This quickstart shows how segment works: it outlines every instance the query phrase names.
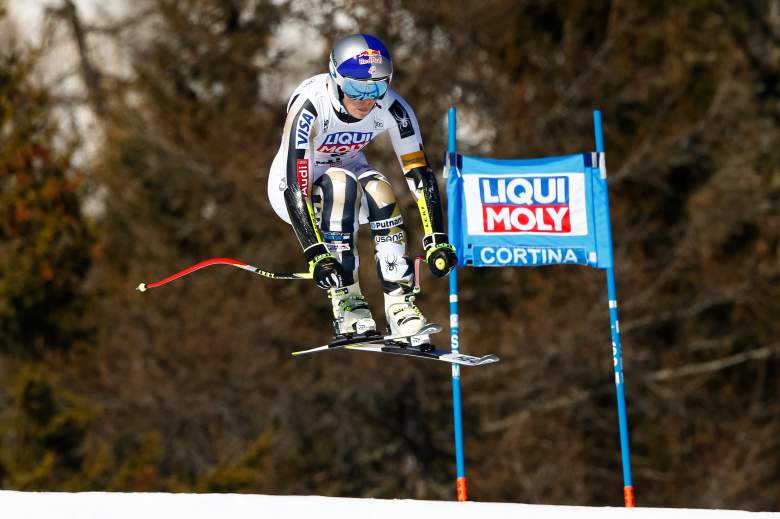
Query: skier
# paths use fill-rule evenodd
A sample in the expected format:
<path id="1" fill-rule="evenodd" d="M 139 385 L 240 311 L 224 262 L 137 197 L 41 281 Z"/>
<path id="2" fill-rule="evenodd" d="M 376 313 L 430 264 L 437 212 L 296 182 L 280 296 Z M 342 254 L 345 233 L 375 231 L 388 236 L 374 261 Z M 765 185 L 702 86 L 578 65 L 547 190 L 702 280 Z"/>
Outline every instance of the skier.
<path id="1" fill-rule="evenodd" d="M 423 245 L 430 270 L 435 276 L 444 277 L 456 263 L 455 250 L 444 231 L 438 187 L 424 151 L 418 122 L 409 104 L 389 86 L 394 71 L 391 57 L 385 45 L 376 37 L 365 34 L 354 34 L 338 40 L 330 53 L 329 72 L 311 77 L 297 87 L 289 99 L 281 146 L 273 161 L 269 177 L 268 194 L 275 213 L 293 226 L 316 284 L 330 293 L 336 336 L 376 335 L 376 324 L 361 291 L 357 275 L 359 260 L 354 244 L 359 223 L 368 222 L 374 239 L 376 268 L 384 291 L 384 306 L 391 335 L 414 335 L 427 322 L 412 297 L 414 263 L 406 254 L 406 238 L 402 216 L 388 179 L 367 162 L 362 149 L 382 132 L 388 131 L 404 176 L 417 203 L 425 235 Z M 413 344 L 427 341 L 427 337 L 417 337 Z"/>

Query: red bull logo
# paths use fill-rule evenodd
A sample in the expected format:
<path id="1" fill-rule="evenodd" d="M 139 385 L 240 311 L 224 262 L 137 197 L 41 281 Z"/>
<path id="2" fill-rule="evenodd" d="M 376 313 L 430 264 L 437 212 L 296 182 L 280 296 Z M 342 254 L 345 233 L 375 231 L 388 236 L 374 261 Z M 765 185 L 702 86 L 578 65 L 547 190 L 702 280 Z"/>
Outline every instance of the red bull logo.
<path id="1" fill-rule="evenodd" d="M 381 52 L 377 50 L 371 49 L 366 49 L 356 56 L 360 65 L 369 64 L 382 64 L 382 59 Z"/>

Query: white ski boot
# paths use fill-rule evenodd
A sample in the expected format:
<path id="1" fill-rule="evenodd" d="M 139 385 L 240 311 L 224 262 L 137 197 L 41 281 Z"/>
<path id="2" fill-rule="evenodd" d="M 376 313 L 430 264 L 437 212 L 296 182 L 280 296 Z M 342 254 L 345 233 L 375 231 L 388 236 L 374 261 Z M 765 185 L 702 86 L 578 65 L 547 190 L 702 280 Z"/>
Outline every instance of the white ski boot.
<path id="1" fill-rule="evenodd" d="M 411 293 L 394 295 L 385 293 L 384 296 L 386 317 L 392 335 L 412 336 L 428 322 L 419 309 L 414 303 L 415 298 Z M 431 343 L 429 335 L 418 335 L 410 338 L 410 345 L 423 348 Z"/>
<path id="2" fill-rule="evenodd" d="M 354 284 L 339 288 L 329 290 L 329 294 L 332 304 L 334 319 L 334 329 L 337 336 L 360 334 L 376 334 L 376 324 L 373 318 L 369 307 L 360 289 L 359 282 L 355 282 Z"/>

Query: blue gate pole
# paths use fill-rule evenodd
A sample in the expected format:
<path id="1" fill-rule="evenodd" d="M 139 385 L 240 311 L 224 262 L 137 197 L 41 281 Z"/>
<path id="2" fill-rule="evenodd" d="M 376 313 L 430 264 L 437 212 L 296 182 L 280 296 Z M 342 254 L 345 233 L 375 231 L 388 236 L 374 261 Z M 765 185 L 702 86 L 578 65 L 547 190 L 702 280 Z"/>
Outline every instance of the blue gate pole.
<path id="1" fill-rule="evenodd" d="M 624 501 L 625 507 L 634 507 L 634 493 L 631 474 L 629 442 L 624 389 L 624 381 L 622 365 L 622 352 L 619 328 L 618 308 L 614 270 L 614 256 L 610 262 L 611 267 L 606 269 L 610 321 L 616 393 L 618 412 L 621 451 L 624 485 Z M 601 116 L 601 112 L 597 110 L 593 112 L 596 144 L 596 151 L 598 155 L 599 167 L 605 172 L 604 162 L 605 158 Z M 613 247 L 611 233 L 611 220 L 608 226 L 609 232 L 607 238 L 610 255 L 613 256 Z M 610 218 L 609 209 L 606 216 Z"/>
<path id="2" fill-rule="evenodd" d="M 467 501 L 467 481 L 465 471 L 462 422 L 460 378 L 460 365 L 452 364 L 452 383 L 454 426 L 456 462 L 456 485 L 458 501 Z M 457 266 L 449 274 L 450 337 L 451 352 L 459 353 L 458 298 L 458 270 Z M 448 173 L 452 176 L 457 174 L 456 147 L 456 108 L 450 107 L 448 113 L 448 153 L 450 168 Z M 448 199 L 448 211 L 449 233 L 453 232 L 453 224 L 460 215 L 455 213 L 457 205 Z"/>

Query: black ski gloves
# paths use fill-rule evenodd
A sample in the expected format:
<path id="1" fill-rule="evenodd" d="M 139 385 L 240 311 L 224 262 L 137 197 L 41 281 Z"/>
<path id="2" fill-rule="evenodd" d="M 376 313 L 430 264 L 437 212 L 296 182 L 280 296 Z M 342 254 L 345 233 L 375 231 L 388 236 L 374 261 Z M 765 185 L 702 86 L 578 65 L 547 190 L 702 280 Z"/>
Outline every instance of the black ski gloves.
<path id="1" fill-rule="evenodd" d="M 434 233 L 423 238 L 423 246 L 426 253 L 426 260 L 431 271 L 436 277 L 443 277 L 447 275 L 457 263 L 457 257 L 455 251 L 455 247 L 449 243 L 447 235 L 443 233 Z"/>
<path id="2" fill-rule="evenodd" d="M 309 262 L 310 271 L 317 286 L 324 289 L 343 287 L 344 273 L 343 268 L 336 258 L 330 254 L 322 254 L 312 258 Z"/>

